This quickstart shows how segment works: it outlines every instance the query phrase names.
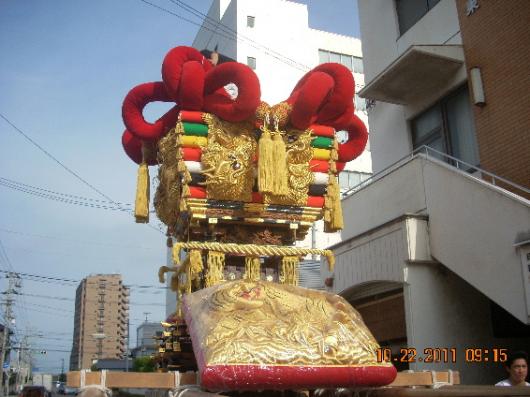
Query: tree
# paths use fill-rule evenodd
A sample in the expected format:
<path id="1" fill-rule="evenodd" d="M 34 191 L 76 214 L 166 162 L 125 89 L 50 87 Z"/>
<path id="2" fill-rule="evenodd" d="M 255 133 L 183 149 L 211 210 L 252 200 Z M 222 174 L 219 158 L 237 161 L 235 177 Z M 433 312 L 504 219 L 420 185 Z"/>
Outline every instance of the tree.
<path id="1" fill-rule="evenodd" d="M 144 357 L 139 357 L 134 359 L 133 364 L 133 371 L 138 372 L 155 372 L 155 368 L 156 368 L 154 360 L 150 357 L 146 356 Z"/>

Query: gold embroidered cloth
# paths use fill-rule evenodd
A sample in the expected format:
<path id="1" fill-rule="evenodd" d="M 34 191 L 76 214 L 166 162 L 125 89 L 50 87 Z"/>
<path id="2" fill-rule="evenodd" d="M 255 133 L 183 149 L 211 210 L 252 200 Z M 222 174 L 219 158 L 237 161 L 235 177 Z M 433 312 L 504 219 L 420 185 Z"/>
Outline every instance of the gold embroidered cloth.
<path id="1" fill-rule="evenodd" d="M 237 280 L 221 284 L 186 295 L 184 303 L 186 318 L 192 334 L 195 354 L 199 354 L 198 360 L 207 365 L 240 365 L 339 366 L 385 366 L 376 360 L 376 350 L 379 346 L 363 322 L 358 312 L 342 297 L 328 293 L 304 288 L 261 281 Z"/>

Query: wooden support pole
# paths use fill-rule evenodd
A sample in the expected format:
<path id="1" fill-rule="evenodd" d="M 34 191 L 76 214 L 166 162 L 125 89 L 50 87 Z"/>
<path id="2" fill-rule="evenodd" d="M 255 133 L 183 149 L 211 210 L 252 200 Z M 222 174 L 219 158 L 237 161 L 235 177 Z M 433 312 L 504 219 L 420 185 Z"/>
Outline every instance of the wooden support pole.
<path id="1" fill-rule="evenodd" d="M 195 385 L 197 382 L 195 372 L 178 373 L 174 372 L 162 373 L 119 372 L 114 372 L 110 371 L 106 373 L 105 386 L 108 388 L 132 388 L 173 389 L 182 385 Z M 89 385 L 101 385 L 101 372 L 85 372 L 84 379 L 84 384 L 81 384 L 81 371 L 72 371 L 67 373 L 67 385 L 70 387 L 81 387 Z"/>

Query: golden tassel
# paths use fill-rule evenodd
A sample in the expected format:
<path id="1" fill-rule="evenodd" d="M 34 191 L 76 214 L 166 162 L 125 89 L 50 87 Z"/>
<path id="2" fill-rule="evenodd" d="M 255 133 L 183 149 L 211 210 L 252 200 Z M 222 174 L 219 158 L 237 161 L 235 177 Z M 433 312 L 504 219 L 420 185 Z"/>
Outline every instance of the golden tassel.
<path id="1" fill-rule="evenodd" d="M 185 199 L 183 198 L 181 198 L 179 202 L 179 212 L 184 212 L 188 210 L 187 204 Z"/>
<path id="2" fill-rule="evenodd" d="M 340 196 L 340 189 L 338 184 L 337 179 L 338 178 L 331 174 L 329 176 L 330 178 L 325 199 L 325 211 L 324 215 L 325 227 L 325 232 L 335 232 L 342 229 L 344 227 Z"/>
<path id="3" fill-rule="evenodd" d="M 183 123 L 181 119 L 181 114 L 179 114 L 178 120 L 176 125 L 175 128 L 175 133 L 179 135 L 183 134 L 184 132 L 184 128 Z"/>
<path id="4" fill-rule="evenodd" d="M 186 292 L 187 294 L 191 294 L 192 290 L 191 275 L 191 267 L 190 256 L 188 256 L 185 263 L 186 267 L 185 269 L 186 273 Z"/>
<path id="5" fill-rule="evenodd" d="M 184 212 L 188 210 L 186 197 L 187 198 L 191 196 L 191 194 L 190 189 L 188 184 L 183 182 L 181 192 L 181 197 L 179 203 L 179 210 L 180 212 Z"/>
<path id="6" fill-rule="evenodd" d="M 170 281 L 170 290 L 175 292 L 178 291 L 179 286 L 178 275 L 177 273 L 176 273 L 172 275 Z"/>
<path id="7" fill-rule="evenodd" d="M 191 174 L 190 173 L 187 168 L 186 169 L 183 174 L 183 183 L 185 184 L 189 184 L 192 180 Z"/>
<path id="8" fill-rule="evenodd" d="M 331 149 L 330 158 L 331 160 L 336 161 L 338 160 L 338 143 L 336 137 L 335 138 L 333 141 L 333 145 Z"/>
<path id="9" fill-rule="evenodd" d="M 245 272 L 242 279 L 253 281 L 259 281 L 261 277 L 261 265 L 260 258 L 254 257 L 245 257 Z"/>
<path id="10" fill-rule="evenodd" d="M 142 143 L 142 162 L 139 166 L 137 180 L 137 186 L 135 204 L 135 217 L 136 223 L 149 223 L 149 217 L 150 181 L 149 172 L 147 162 L 147 148 L 145 143 Z"/>
<path id="11" fill-rule="evenodd" d="M 176 314 L 177 318 L 181 319 L 183 317 L 182 308 L 182 294 L 179 290 L 177 293 L 176 312 Z"/>
<path id="12" fill-rule="evenodd" d="M 184 183 L 182 187 L 182 197 L 185 198 L 190 197 L 191 195 L 190 189 L 187 183 Z"/>
<path id="13" fill-rule="evenodd" d="M 259 142 L 258 153 L 258 188 L 261 193 L 270 193 L 274 192 L 274 174 L 277 170 L 274 169 L 274 152 L 273 154 L 274 147 L 270 132 L 268 129 L 266 124 L 264 124 Z"/>
<path id="14" fill-rule="evenodd" d="M 273 164 L 274 175 L 273 184 L 273 194 L 278 195 L 287 195 L 289 186 L 288 185 L 288 176 L 286 147 L 283 139 L 280 132 L 278 130 L 274 135 L 272 140 L 273 148 L 273 157 L 274 155 Z"/>
<path id="15" fill-rule="evenodd" d="M 203 263 L 201 250 L 191 250 L 189 255 L 190 261 L 191 272 L 194 276 L 199 274 L 203 269 Z"/>
<path id="16" fill-rule="evenodd" d="M 177 166 L 177 170 L 179 173 L 183 173 L 187 171 L 187 168 L 184 161 L 181 156 L 181 158 L 178 161 Z"/>
<path id="17" fill-rule="evenodd" d="M 279 279 L 281 283 L 292 285 L 298 285 L 298 275 L 299 257 L 295 256 L 286 256 L 282 257 L 281 264 Z"/>
<path id="18" fill-rule="evenodd" d="M 337 172 L 336 163 L 335 161 L 330 159 L 329 162 L 329 172 L 335 175 Z"/>
<path id="19" fill-rule="evenodd" d="M 207 261 L 207 271 L 205 277 L 205 288 L 218 284 L 224 280 L 224 276 L 225 254 L 221 252 L 209 251 Z"/>

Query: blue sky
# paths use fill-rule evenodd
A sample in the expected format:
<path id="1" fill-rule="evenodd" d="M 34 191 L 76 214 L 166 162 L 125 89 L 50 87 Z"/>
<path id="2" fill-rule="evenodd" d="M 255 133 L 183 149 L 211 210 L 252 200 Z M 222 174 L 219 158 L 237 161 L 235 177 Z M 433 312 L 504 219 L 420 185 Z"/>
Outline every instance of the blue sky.
<path id="1" fill-rule="evenodd" d="M 139 83 L 160 80 L 161 62 L 167 51 L 176 45 L 190 45 L 199 27 L 137 0 L 49 0 L 0 0 L 0 114 L 71 170 L 114 201 L 131 204 L 134 200 L 136 167 L 123 152 L 120 141 L 123 130 L 121 103 L 127 91 Z M 0 119 L 0 197 L 0 269 L 44 276 L 79 280 L 91 273 L 122 273 L 126 284 L 157 286 L 157 268 L 165 262 L 165 236 L 155 227 L 135 224 L 128 212 L 82 206 L 86 199 L 106 200 L 39 150 L 4 120 Z M 60 371 L 62 357 L 68 368 L 69 353 L 52 351 L 71 349 L 74 302 L 56 298 L 75 298 L 75 284 L 62 285 L 55 282 L 33 281 L 25 277 L 16 302 L 16 324 L 19 334 L 43 335 L 31 338 L 33 348 L 50 350 L 45 357 L 35 355 L 36 367 L 53 372 Z M 357 2 L 353 0 L 308 0 L 310 27 L 358 37 Z M 131 333 L 134 340 L 135 329 L 144 317 L 143 312 L 150 312 L 148 319 L 158 321 L 164 316 L 164 295 L 160 289 L 133 289 L 131 295 Z M 169 0 L 151 1 L 200 24 L 200 19 L 187 13 Z M 35 188 L 71 195 L 53 197 L 79 202 L 75 204 L 45 199 L 28 193 L 51 194 Z M 212 0 L 195 0 L 189 4 L 206 14 Z M 5 278 L 0 278 L 0 286 L 4 291 L 7 284 Z M 156 107 L 149 114 L 155 115 Z M 91 205 L 103 203 L 91 201 Z"/>

